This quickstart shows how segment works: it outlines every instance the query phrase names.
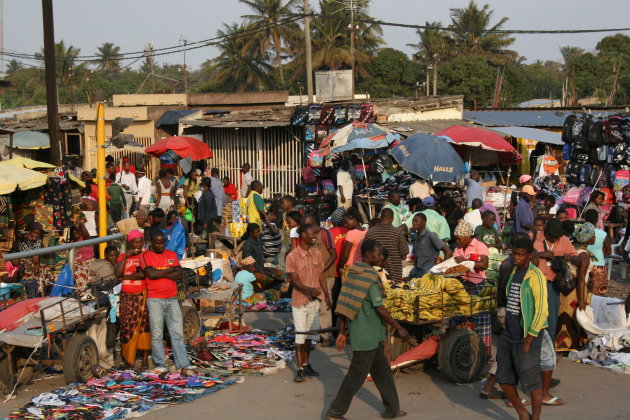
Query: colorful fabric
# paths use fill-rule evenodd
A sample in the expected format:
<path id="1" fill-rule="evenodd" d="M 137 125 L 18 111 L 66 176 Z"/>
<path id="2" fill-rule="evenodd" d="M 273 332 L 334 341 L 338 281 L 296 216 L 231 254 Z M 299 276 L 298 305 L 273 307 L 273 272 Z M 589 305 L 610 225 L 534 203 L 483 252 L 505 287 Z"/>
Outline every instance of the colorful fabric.
<path id="1" fill-rule="evenodd" d="M 461 220 L 456 227 L 454 232 L 454 236 L 465 237 L 469 237 L 473 236 L 473 231 L 472 227 L 468 222 Z"/>
<path id="2" fill-rule="evenodd" d="M 354 319 L 363 306 L 363 302 L 373 284 L 380 285 L 378 273 L 369 265 L 360 262 L 348 267 L 348 268 L 342 288 L 340 292 L 336 308 L 336 312 L 340 315 L 344 316 L 350 320 Z"/>
<path id="3" fill-rule="evenodd" d="M 122 356 L 127 364 L 134 366 L 136 359 L 136 354 L 137 350 L 151 350 L 148 313 L 146 306 L 146 291 L 134 294 L 125 292 L 120 293 L 119 317 L 120 336 L 122 347 Z"/>
<path id="4" fill-rule="evenodd" d="M 558 319 L 556 327 L 555 347 L 557 352 L 564 351 L 580 350 L 585 345 L 588 340 L 586 333 L 577 320 L 576 315 L 577 303 L 577 293 L 574 288 L 570 293 L 566 294 L 562 292 L 560 294 L 560 306 Z"/>
<path id="5" fill-rule="evenodd" d="M 254 257 L 250 256 L 247 257 L 241 260 L 241 265 L 245 265 L 256 264 L 256 261 Z"/>
<path id="6" fill-rule="evenodd" d="M 96 260 L 93 258 L 81 261 L 77 261 L 74 268 L 73 273 L 75 287 L 81 290 L 85 289 L 90 283 L 90 265 Z"/>
<path id="7" fill-rule="evenodd" d="M 608 281 L 607 266 L 597 266 L 593 265 L 593 267 L 590 273 L 589 280 L 587 284 L 587 292 L 597 295 L 602 296 L 608 292 Z"/>
<path id="8" fill-rule="evenodd" d="M 577 224 L 574 231 L 573 235 L 576 240 L 581 243 L 585 243 L 591 239 L 595 234 L 595 227 L 590 223 L 586 222 L 586 223 Z"/>

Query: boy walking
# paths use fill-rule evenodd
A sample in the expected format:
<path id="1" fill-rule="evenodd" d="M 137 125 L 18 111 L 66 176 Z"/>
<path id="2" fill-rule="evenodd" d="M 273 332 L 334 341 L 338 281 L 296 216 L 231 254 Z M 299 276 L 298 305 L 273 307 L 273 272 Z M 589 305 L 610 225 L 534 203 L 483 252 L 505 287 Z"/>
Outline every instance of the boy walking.
<path id="1" fill-rule="evenodd" d="M 548 311 L 546 278 L 539 269 L 530 262 L 533 250 L 533 241 L 528 238 L 519 238 L 513 242 L 512 255 L 515 267 L 506 287 L 507 300 L 505 320 L 506 324 L 497 346 L 497 367 L 496 380 L 517 412 L 520 420 L 540 419 L 543 398 L 541 368 L 541 348 L 547 323 Z M 521 402 L 516 387 L 519 383 L 525 393 L 531 394 L 532 412 L 531 416 Z"/>
<path id="2" fill-rule="evenodd" d="M 406 412 L 401 410 L 391 368 L 384 351 L 385 323 L 393 327 L 401 339 L 408 340 L 409 334 L 389 313 L 383 305 L 382 286 L 377 272 L 372 266 L 378 266 L 383 259 L 382 252 L 383 248 L 376 240 L 368 239 L 362 243 L 361 249 L 363 261 L 351 266 L 340 293 L 336 311 L 341 316 L 340 331 L 337 340 L 337 350 L 342 351 L 346 343 L 347 331 L 348 326 L 353 354 L 351 364 L 335 399 L 327 411 L 327 420 L 342 420 L 348 410 L 354 396 L 363 384 L 369 373 L 380 393 L 385 409 L 381 416 L 388 419 L 406 416 Z"/>

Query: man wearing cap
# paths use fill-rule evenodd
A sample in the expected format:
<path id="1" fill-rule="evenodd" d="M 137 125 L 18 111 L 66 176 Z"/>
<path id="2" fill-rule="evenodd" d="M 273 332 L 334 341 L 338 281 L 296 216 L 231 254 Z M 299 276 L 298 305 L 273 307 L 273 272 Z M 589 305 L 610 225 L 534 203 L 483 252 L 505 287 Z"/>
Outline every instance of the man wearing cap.
<path id="1" fill-rule="evenodd" d="M 125 163 L 129 163 L 130 164 L 129 169 L 130 172 L 134 174 L 136 174 L 137 170 L 135 166 L 131 164 L 130 158 L 128 156 L 124 156 L 121 161 L 121 165 L 116 167 L 116 173 L 120 172 L 123 170 Z"/>
<path id="2" fill-rule="evenodd" d="M 514 213 L 514 233 L 518 233 L 520 232 L 527 233 L 534 230 L 534 219 L 532 209 L 535 204 L 535 194 L 534 188 L 530 185 L 525 185 L 519 195 L 520 200 L 519 200 Z"/>
<path id="3" fill-rule="evenodd" d="M 138 209 L 148 213 L 150 204 L 151 194 L 151 182 L 146 176 L 146 172 L 144 168 L 138 168 L 136 175 L 137 179 L 138 203 Z"/>

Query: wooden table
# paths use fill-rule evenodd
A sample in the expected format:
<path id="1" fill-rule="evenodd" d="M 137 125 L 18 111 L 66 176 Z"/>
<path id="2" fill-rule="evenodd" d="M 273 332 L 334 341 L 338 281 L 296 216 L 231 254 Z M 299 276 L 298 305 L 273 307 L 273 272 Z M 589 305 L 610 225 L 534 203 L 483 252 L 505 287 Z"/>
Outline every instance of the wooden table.
<path id="1" fill-rule="evenodd" d="M 378 215 L 380 210 L 388 201 L 388 199 L 378 198 L 370 198 L 368 203 L 368 197 L 354 197 L 353 200 L 357 205 L 358 210 L 363 218 L 365 223 L 370 222 L 370 213 L 374 218 Z"/>
<path id="2" fill-rule="evenodd" d="M 230 242 L 233 246 L 233 250 L 236 250 L 238 241 L 240 238 L 222 234 L 221 234 L 217 232 L 209 234 L 209 245 L 210 249 L 215 249 L 216 247 L 216 241 L 219 240 L 224 240 Z"/>

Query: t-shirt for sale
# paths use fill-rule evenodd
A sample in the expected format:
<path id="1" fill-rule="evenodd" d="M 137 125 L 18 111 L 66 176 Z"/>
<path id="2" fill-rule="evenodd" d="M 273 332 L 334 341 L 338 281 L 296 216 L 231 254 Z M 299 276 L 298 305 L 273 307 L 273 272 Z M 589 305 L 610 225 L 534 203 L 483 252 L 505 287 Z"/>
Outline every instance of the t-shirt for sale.
<path id="1" fill-rule="evenodd" d="M 176 253 L 169 250 L 165 250 L 161 253 L 156 253 L 152 251 L 148 251 L 143 254 L 143 268 L 150 267 L 161 270 L 176 266 L 180 266 Z M 177 286 L 175 281 L 167 278 L 162 278 L 158 279 L 147 279 L 148 298 L 158 298 L 165 299 L 174 298 L 177 294 Z"/>
<path id="2" fill-rule="evenodd" d="M 141 292 L 145 290 L 147 286 L 146 283 L 146 278 L 141 280 L 123 280 L 122 285 L 122 292 L 136 294 Z M 124 269 L 124 275 L 131 275 L 137 273 L 137 267 L 141 267 L 141 262 L 142 254 L 138 254 L 136 255 L 127 257 Z M 118 259 L 118 262 L 122 260 L 125 254 L 121 254 Z"/>
<path id="3" fill-rule="evenodd" d="M 524 331 L 522 323 L 522 319 L 520 293 L 521 286 L 527 271 L 527 267 L 522 269 L 517 269 L 514 273 L 511 280 L 507 294 L 507 300 L 505 320 L 506 324 L 505 328 L 502 334 L 506 340 L 512 343 L 521 343 L 524 339 Z"/>

